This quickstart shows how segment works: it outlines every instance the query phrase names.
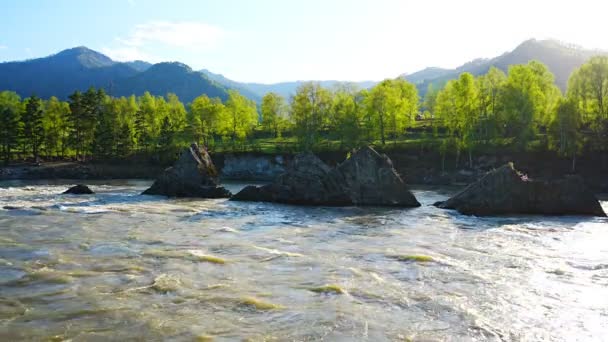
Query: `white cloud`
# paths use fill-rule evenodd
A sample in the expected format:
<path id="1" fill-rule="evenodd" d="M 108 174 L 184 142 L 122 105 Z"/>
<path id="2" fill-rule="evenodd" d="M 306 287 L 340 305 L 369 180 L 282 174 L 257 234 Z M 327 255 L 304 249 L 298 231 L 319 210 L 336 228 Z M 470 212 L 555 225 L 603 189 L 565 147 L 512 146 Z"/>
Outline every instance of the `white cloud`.
<path id="1" fill-rule="evenodd" d="M 191 21 L 154 21 L 136 25 L 127 36 L 116 37 L 113 45 L 102 47 L 101 51 L 115 60 L 120 61 L 145 60 L 151 62 L 157 62 L 161 60 L 157 55 L 162 55 L 165 57 L 168 48 L 199 52 L 213 50 L 225 36 L 226 32 L 218 27 L 201 22 Z"/>
<path id="2" fill-rule="evenodd" d="M 127 38 L 117 38 L 117 41 L 123 45 L 134 47 L 142 47 L 149 43 L 159 43 L 164 45 L 176 47 L 197 49 L 204 48 L 214 48 L 226 33 L 221 28 L 201 22 L 186 21 L 182 22 L 156 21 L 137 25 Z"/>
<path id="3" fill-rule="evenodd" d="M 0 50 L 2 49 L 6 49 L 9 48 L 5 45 L 0 45 Z"/>
<path id="4" fill-rule="evenodd" d="M 158 62 L 160 59 L 143 51 L 136 47 L 118 47 L 114 48 L 108 47 L 101 47 L 101 52 L 116 61 L 127 61 L 142 60 L 153 63 Z"/>

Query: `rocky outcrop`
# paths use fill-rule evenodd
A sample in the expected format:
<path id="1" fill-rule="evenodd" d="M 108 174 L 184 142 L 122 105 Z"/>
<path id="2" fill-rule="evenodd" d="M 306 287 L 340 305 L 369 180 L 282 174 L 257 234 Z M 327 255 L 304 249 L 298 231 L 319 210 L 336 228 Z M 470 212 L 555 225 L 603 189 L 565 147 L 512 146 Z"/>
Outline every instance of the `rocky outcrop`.
<path id="1" fill-rule="evenodd" d="M 87 186 L 82 184 L 78 184 L 78 185 L 73 186 L 66 190 L 63 194 L 73 194 L 77 195 L 88 194 L 94 194 L 94 192 Z"/>
<path id="2" fill-rule="evenodd" d="M 330 177 L 340 181 L 343 185 L 344 190 L 354 205 L 374 205 L 385 206 L 416 207 L 421 205 L 409 190 L 404 181 L 394 168 L 391 160 L 384 154 L 380 154 L 371 147 L 365 147 L 356 151 L 347 159 L 331 171 Z"/>
<path id="3" fill-rule="evenodd" d="M 199 148 L 197 144 L 192 144 L 189 148 L 184 151 L 172 167 L 166 169 L 150 188 L 143 192 L 143 194 L 150 195 L 162 195 L 170 197 L 189 197 L 212 198 L 225 198 L 230 197 L 231 193 L 224 188 L 219 186 L 218 179 L 218 173 L 206 150 Z"/>
<path id="4" fill-rule="evenodd" d="M 436 206 L 446 209 L 454 209 L 464 214 L 483 216 L 518 214 L 606 216 L 600 204 L 593 194 L 586 187 L 581 177 L 571 176 L 558 180 L 550 181 L 531 180 L 526 176 L 515 170 L 513 164 L 509 163 L 488 173 L 478 181 L 470 185 L 458 194 L 444 202 L 437 202 Z"/>
<path id="5" fill-rule="evenodd" d="M 258 187 L 250 186 L 233 196 L 231 200 L 250 201 L 262 201 L 294 204 L 344 206 L 353 205 L 368 205 L 414 207 L 420 205 L 393 167 L 389 158 L 378 153 L 370 147 L 366 147 L 354 152 L 352 156 L 333 169 L 328 166 L 310 152 L 296 156 L 291 166 L 274 183 Z"/>
<path id="6" fill-rule="evenodd" d="M 312 205 L 330 205 L 335 206 L 348 205 L 352 203 L 344 191 L 338 180 L 328 177 L 331 170 L 332 169 L 312 153 L 305 153 L 296 156 L 284 174 L 280 175 L 272 184 L 261 186 L 248 186 L 232 197 L 231 200 L 240 201 L 255 201 L 274 202 L 291 204 Z"/>

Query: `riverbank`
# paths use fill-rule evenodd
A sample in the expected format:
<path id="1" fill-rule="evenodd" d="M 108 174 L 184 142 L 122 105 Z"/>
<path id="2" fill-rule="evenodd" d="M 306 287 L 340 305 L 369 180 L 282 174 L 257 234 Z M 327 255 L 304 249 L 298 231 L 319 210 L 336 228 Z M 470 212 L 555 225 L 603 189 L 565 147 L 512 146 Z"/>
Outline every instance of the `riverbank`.
<path id="1" fill-rule="evenodd" d="M 571 160 L 546 153 L 498 153 L 473 156 L 473 167 L 468 167 L 468 160 L 460 160 L 459 167 L 455 167 L 455 156 L 447 156 L 442 170 L 442 157 L 439 153 L 424 151 L 385 151 L 393 161 L 395 167 L 410 185 L 466 185 L 480 178 L 483 174 L 508 162 L 513 161 L 517 168 L 532 178 L 543 179 L 559 179 L 571 173 Z M 54 162 L 37 165 L 27 164 L 19 164 L 7 167 L 0 167 L 0 180 L 29 179 L 79 179 L 83 180 L 104 179 L 155 179 L 165 167 L 170 166 L 136 161 L 124 161 L 115 163 L 98 163 Z M 221 178 L 225 180 L 252 181 L 271 181 L 283 172 L 293 158 L 293 154 L 235 153 L 226 154 L 216 153 L 211 156 L 220 173 Z M 577 160 L 576 174 L 582 176 L 589 188 L 596 193 L 608 193 L 608 157 L 604 155 L 596 155 L 592 157 L 583 157 Z M 322 152 L 317 155 L 331 167 L 344 160 L 345 156 L 343 152 Z"/>

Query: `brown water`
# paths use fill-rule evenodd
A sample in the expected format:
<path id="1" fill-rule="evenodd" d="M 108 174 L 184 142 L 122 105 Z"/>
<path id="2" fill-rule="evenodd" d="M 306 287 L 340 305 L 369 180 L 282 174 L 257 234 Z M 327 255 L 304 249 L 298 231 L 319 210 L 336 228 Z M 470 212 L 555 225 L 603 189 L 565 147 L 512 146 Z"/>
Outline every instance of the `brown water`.
<path id="1" fill-rule="evenodd" d="M 434 208 L 429 204 L 449 196 L 451 189 L 425 189 L 414 191 L 424 207 L 412 209 L 299 207 L 259 203 L 240 203 L 223 200 L 170 200 L 160 197 L 138 195 L 150 182 L 134 181 L 116 181 L 92 186 L 98 194 L 80 197 L 56 195 L 67 188 L 64 184 L 0 183 L 0 207 L 9 206 L 13 209 L 0 209 L 0 340 L 115 341 L 135 340 L 296 341 L 308 340 L 357 341 L 608 341 L 608 220 L 598 218 L 566 217 L 530 217 L 476 218 Z"/>

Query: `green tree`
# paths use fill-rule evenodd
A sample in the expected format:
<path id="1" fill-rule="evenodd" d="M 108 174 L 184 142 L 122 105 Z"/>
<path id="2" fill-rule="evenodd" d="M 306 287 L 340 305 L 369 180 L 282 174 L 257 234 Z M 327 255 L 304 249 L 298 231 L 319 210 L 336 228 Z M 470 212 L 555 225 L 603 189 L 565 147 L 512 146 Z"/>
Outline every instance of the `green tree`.
<path id="1" fill-rule="evenodd" d="M 560 97 L 560 93 L 553 81 L 553 76 L 544 65 L 536 61 L 532 61 L 526 65 L 516 65 L 510 67 L 507 79 L 501 97 L 502 101 L 501 106 L 504 110 L 506 131 L 507 136 L 514 137 L 518 145 L 522 148 L 528 146 L 530 141 L 534 139 L 540 127 L 548 125 L 557 103 Z"/>
<path id="2" fill-rule="evenodd" d="M 43 117 L 44 113 L 42 100 L 34 95 L 25 101 L 25 110 L 22 116 L 24 145 L 30 146 L 35 161 L 39 159 L 40 146 L 41 146 L 44 139 L 44 132 Z"/>
<path id="3" fill-rule="evenodd" d="M 449 145 L 456 147 L 456 166 L 458 166 L 461 151 L 464 149 L 468 150 L 469 160 L 469 167 L 472 167 L 472 151 L 478 138 L 477 130 L 479 119 L 479 92 L 474 77 L 469 73 L 462 73 L 458 79 L 449 81 L 444 88 L 439 93 L 437 97 L 436 109 L 437 115 L 442 121 L 447 130 L 448 136 L 448 140 L 443 147 L 445 151 Z"/>
<path id="4" fill-rule="evenodd" d="M 414 118 L 418 108 L 418 94 L 414 85 L 402 79 L 384 80 L 371 89 L 367 97 L 367 109 L 372 120 L 373 126 L 379 134 L 382 144 L 384 145 L 388 136 L 393 137 L 394 140 L 399 136 Z"/>
<path id="5" fill-rule="evenodd" d="M 484 139 L 489 140 L 498 137 L 502 130 L 504 123 L 500 106 L 501 102 L 500 96 L 507 79 L 506 74 L 501 70 L 492 66 L 486 74 L 482 75 L 477 78 L 477 86 L 479 90 L 480 129 L 480 137 Z"/>
<path id="6" fill-rule="evenodd" d="M 2 149 L 2 156 L 4 163 L 8 165 L 11 160 L 12 151 L 18 144 L 21 128 L 20 114 L 22 110 L 22 105 L 20 97 L 16 93 L 8 91 L 2 91 L 0 94 L 0 145 Z"/>
<path id="7" fill-rule="evenodd" d="M 308 82 L 301 85 L 297 90 L 291 101 L 291 108 L 290 117 L 294 124 L 294 132 L 298 140 L 301 147 L 305 150 L 311 150 L 318 142 L 320 138 L 320 133 L 327 122 L 328 115 L 331 105 L 331 95 L 329 91 L 320 86 L 320 84 L 312 82 Z"/>
<path id="8" fill-rule="evenodd" d="M 577 106 L 576 100 L 570 99 L 565 99 L 560 101 L 558 106 L 550 128 L 551 146 L 561 155 L 570 157 L 572 161 L 572 171 L 576 171 L 576 155 L 580 150 L 582 145 L 580 132 L 581 126 L 581 115 Z"/>
<path id="9" fill-rule="evenodd" d="M 261 107 L 262 126 L 267 130 L 273 133 L 275 137 L 279 137 L 283 128 L 286 126 L 288 109 L 287 111 L 287 104 L 284 98 L 278 94 L 273 92 L 270 92 L 263 96 Z"/>
<path id="10" fill-rule="evenodd" d="M 237 90 L 228 90 L 229 96 L 226 102 L 226 113 L 224 131 L 230 138 L 233 143 L 237 140 L 242 140 L 246 139 L 253 129 L 258 123 L 258 115 L 255 103 L 241 95 Z"/>
<path id="11" fill-rule="evenodd" d="M 193 100 L 193 101 L 190 105 L 190 110 L 188 113 L 188 120 L 192 139 L 200 144 L 202 143 L 204 146 L 209 147 L 213 139 L 214 134 L 220 134 L 222 130 L 222 124 L 225 123 L 226 113 L 226 108 L 219 98 L 210 98 L 206 95 L 201 95 Z"/>
<path id="12" fill-rule="evenodd" d="M 70 108 L 68 103 L 60 101 L 55 97 L 51 97 L 45 104 L 43 123 L 45 135 L 44 144 L 48 155 L 54 154 L 57 156 L 65 156 L 66 149 L 69 143 L 69 131 L 68 120 L 70 113 Z"/>
<path id="13" fill-rule="evenodd" d="M 569 80 L 567 93 L 568 97 L 574 101 L 581 116 L 582 123 L 594 132 L 594 138 L 592 141 L 592 147 L 596 150 L 604 150 L 608 141 L 608 56 L 597 56 L 592 58 L 578 69 L 573 72 Z"/>
<path id="14" fill-rule="evenodd" d="M 150 147 L 155 143 L 157 120 L 156 116 L 158 115 L 157 111 L 159 107 L 157 99 L 148 92 L 145 92 L 138 100 L 138 110 L 135 115 L 134 130 L 135 128 L 135 138 L 140 151 L 148 152 Z"/>
<path id="15" fill-rule="evenodd" d="M 340 89 L 334 93 L 330 113 L 330 130 L 334 136 L 338 138 L 342 147 L 352 148 L 357 147 L 360 139 L 360 111 L 357 105 L 354 94 L 345 89 Z"/>

